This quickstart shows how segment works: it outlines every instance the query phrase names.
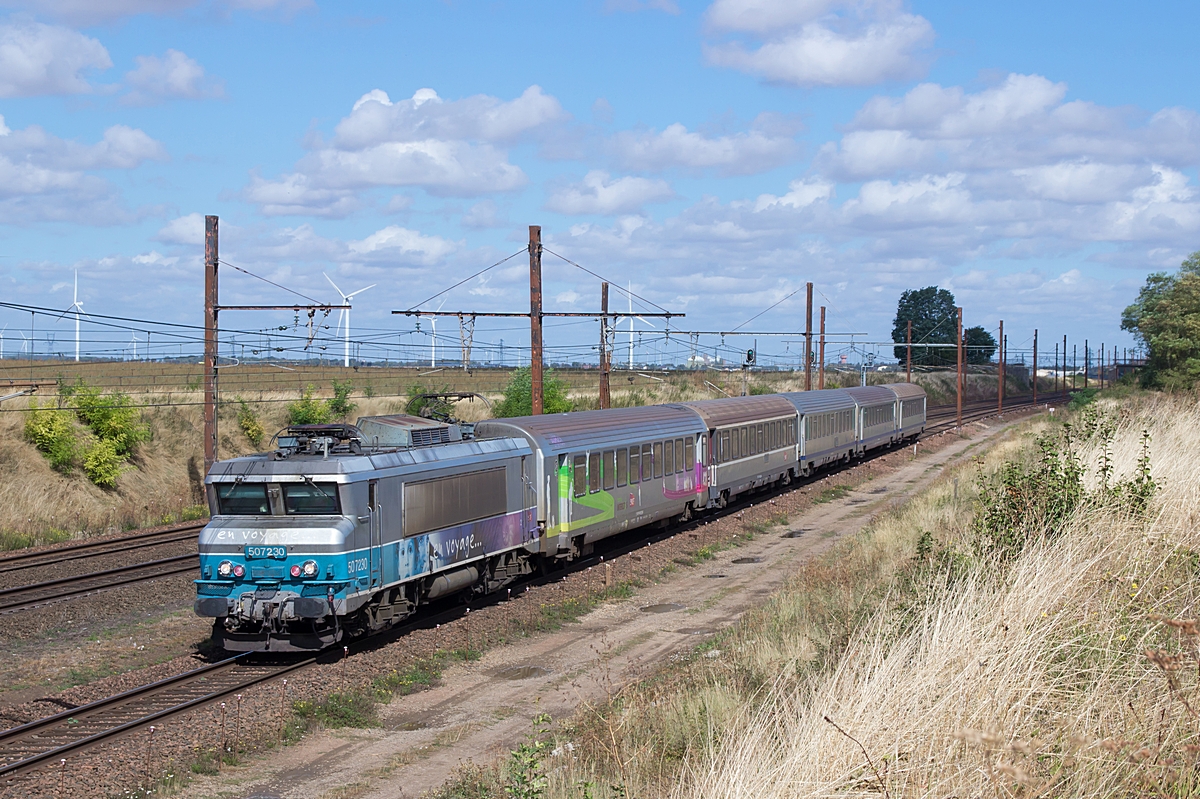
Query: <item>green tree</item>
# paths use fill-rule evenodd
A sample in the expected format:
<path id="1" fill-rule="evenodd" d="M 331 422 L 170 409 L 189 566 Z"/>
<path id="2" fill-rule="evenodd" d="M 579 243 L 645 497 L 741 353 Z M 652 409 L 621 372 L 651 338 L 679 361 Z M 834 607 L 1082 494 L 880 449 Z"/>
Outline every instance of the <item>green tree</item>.
<path id="1" fill-rule="evenodd" d="M 524 367 L 514 371 L 504 391 L 503 400 L 494 407 L 496 417 L 510 417 L 532 415 L 532 382 L 530 367 Z M 573 403 L 566 397 L 567 385 L 550 370 L 543 372 L 543 411 L 548 414 L 568 412 L 573 409 Z"/>
<path id="2" fill-rule="evenodd" d="M 1149 354 L 1142 381 L 1148 385 L 1172 389 L 1190 388 L 1200 381 L 1200 250 L 1183 261 L 1178 272 L 1173 274 L 1162 272 L 1149 275 L 1137 298 L 1122 314 L 1122 329 L 1132 332 L 1142 343 Z"/>
<path id="3" fill-rule="evenodd" d="M 975 326 L 964 330 L 964 342 L 966 346 L 966 359 L 969 364 L 984 364 L 989 362 L 997 350 L 997 340 L 981 326 Z"/>
<path id="4" fill-rule="evenodd" d="M 906 342 L 907 322 L 912 321 L 912 340 L 914 344 L 956 344 L 957 310 L 953 294 L 947 290 L 931 286 L 917 290 L 907 290 L 901 295 L 893 325 L 892 340 L 898 342 Z M 919 365 L 948 365 L 957 362 L 954 349 L 913 347 L 912 353 L 913 363 Z M 903 362 L 907 357 L 907 347 L 902 344 L 894 348 L 894 357 Z"/>
<path id="5" fill-rule="evenodd" d="M 332 380 L 334 397 L 327 402 L 331 415 L 345 420 L 357 407 L 349 398 L 353 392 L 353 385 L 351 380 L 343 381 Z"/>

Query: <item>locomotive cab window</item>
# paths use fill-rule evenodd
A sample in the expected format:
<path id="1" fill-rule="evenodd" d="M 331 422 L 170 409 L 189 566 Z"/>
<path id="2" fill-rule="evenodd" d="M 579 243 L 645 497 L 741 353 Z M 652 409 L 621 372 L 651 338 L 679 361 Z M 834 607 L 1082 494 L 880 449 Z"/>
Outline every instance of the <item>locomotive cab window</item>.
<path id="1" fill-rule="evenodd" d="M 224 484 L 220 483 L 215 484 L 220 514 L 227 515 L 271 515 L 271 508 L 267 496 L 267 486 L 262 483 L 243 483 Z"/>
<path id="2" fill-rule="evenodd" d="M 336 515 L 340 513 L 337 487 L 337 483 L 286 483 L 282 486 L 285 510 L 288 515 Z"/>

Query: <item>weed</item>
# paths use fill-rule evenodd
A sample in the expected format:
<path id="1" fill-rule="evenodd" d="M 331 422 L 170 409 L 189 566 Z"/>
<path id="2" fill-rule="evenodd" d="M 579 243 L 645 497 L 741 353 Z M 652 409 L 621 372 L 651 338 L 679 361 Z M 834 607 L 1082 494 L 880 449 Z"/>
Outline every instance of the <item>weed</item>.
<path id="1" fill-rule="evenodd" d="M 237 423 L 249 442 L 256 448 L 260 447 L 265 434 L 265 429 L 252 408 L 242 397 L 238 396 L 235 400 L 238 402 Z"/>
<path id="2" fill-rule="evenodd" d="M 545 795 L 548 779 L 544 772 L 544 760 L 552 746 L 546 735 L 552 718 L 547 713 L 537 715 L 533 721 L 533 730 L 517 748 L 511 751 L 507 765 L 508 782 L 504 788 L 505 793 L 513 799 L 542 799 Z"/>
<path id="3" fill-rule="evenodd" d="M 849 487 L 839 485 L 824 489 L 814 500 L 814 504 L 821 504 L 840 499 L 848 495 L 851 490 Z"/>
<path id="4" fill-rule="evenodd" d="M 343 693 L 334 693 L 318 701 L 298 700 L 293 703 L 293 710 L 297 717 L 304 722 L 309 729 L 316 728 L 370 727 L 378 726 L 377 699 L 373 693 L 354 691 Z"/>
<path id="5" fill-rule="evenodd" d="M 353 392 L 353 385 L 351 380 L 339 381 L 335 379 L 332 381 L 334 397 L 327 401 L 330 414 L 336 418 L 345 419 L 356 409 L 356 404 L 348 401 Z"/>

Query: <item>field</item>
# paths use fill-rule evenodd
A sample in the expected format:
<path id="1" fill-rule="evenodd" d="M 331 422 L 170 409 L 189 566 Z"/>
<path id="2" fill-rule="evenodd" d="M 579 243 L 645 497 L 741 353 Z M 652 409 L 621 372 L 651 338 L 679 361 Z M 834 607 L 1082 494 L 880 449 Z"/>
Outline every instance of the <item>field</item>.
<path id="1" fill-rule="evenodd" d="M 672 664 L 537 738 L 492 768 L 467 767 L 443 791 L 441 797 L 484 797 L 535 780 L 533 796 L 758 799 L 829 796 L 1194 796 L 1198 788 L 1200 682 L 1197 678 L 1200 538 L 1195 521 L 1200 469 L 1189 455 L 1200 439 L 1200 409 L 1193 398 L 1134 396 L 1119 404 L 1107 399 L 1072 416 L 1069 441 L 1062 422 L 1043 418 L 907 505 L 880 518 L 855 540 L 800 568 L 788 586 L 736 625 Z"/>
<path id="2" fill-rule="evenodd" d="M 58 473 L 25 438 L 24 425 L 32 398 L 15 397 L 0 404 L 0 549 L 156 523 L 202 512 L 202 402 L 202 367 L 196 363 L 20 361 L 0 361 L 0 393 L 15 390 L 4 386 L 43 382 L 32 399 L 42 407 L 72 407 L 57 391 L 80 380 L 109 392 L 126 393 L 150 427 L 150 440 L 140 445 L 112 490 L 93 486 L 78 470 Z M 335 381 L 351 383 L 354 408 L 351 416 L 404 412 L 411 391 L 470 391 L 483 395 L 486 400 L 463 400 L 454 411 L 465 422 L 491 417 L 490 404 L 500 399 L 512 373 L 508 370 L 475 369 L 349 368 L 280 363 L 245 365 L 221 369 L 218 419 L 220 457 L 229 457 L 256 451 L 239 426 L 238 413 L 244 403 L 269 437 L 287 423 L 287 408 L 311 385 L 317 397 L 331 397 Z M 740 395 L 742 388 L 742 373 L 710 370 L 690 372 L 614 371 L 612 391 L 614 405 L 636 405 Z M 578 409 L 598 407 L 598 374 L 595 369 L 554 370 Z M 754 372 L 747 381 L 753 394 L 803 389 L 803 372 Z M 954 374 L 941 372 L 914 376 L 929 390 L 932 403 L 953 401 Z M 995 396 L 995 375 L 971 374 L 967 386 L 968 399 Z M 858 385 L 858 372 L 827 375 L 827 386 Z M 870 373 L 871 383 L 903 379 L 894 373 Z M 1009 392 L 1028 390 L 1010 378 Z"/>

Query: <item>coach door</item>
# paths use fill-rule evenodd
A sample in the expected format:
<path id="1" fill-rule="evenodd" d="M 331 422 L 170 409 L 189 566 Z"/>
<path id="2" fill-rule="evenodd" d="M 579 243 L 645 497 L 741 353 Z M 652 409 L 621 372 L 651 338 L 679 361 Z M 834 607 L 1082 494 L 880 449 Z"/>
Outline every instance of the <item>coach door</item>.
<path id="1" fill-rule="evenodd" d="M 378 480 L 371 480 L 368 484 L 369 550 L 370 583 L 372 587 L 378 587 L 381 583 L 382 549 L 382 509 L 380 500 Z"/>

